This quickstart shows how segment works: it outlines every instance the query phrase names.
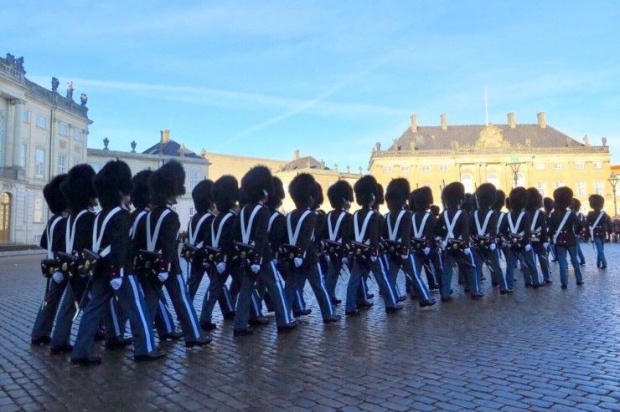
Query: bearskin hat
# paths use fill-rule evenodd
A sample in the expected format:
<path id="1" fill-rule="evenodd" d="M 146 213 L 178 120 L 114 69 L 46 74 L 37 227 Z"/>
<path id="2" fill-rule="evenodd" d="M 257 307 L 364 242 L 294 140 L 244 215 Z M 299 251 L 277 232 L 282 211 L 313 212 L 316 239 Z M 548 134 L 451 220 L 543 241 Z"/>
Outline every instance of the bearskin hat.
<path id="1" fill-rule="evenodd" d="M 413 204 L 410 204 L 410 206 L 413 210 L 420 211 L 420 212 L 429 209 L 433 202 L 433 196 L 432 189 L 427 186 L 423 186 L 411 192 L 413 193 L 411 199 Z"/>
<path id="2" fill-rule="evenodd" d="M 316 196 L 315 201 L 312 207 L 317 210 L 324 202 L 324 196 L 322 187 L 317 181 L 316 183 Z"/>
<path id="3" fill-rule="evenodd" d="M 440 214 L 440 210 L 439 206 L 435 205 L 431 205 L 429 209 L 432 215 L 436 217 L 438 217 Z"/>
<path id="4" fill-rule="evenodd" d="M 61 182 L 67 177 L 67 174 L 59 174 L 52 179 L 43 189 L 43 195 L 48 205 L 50 211 L 55 215 L 60 215 L 63 211 L 67 209 L 67 202 L 63 194 L 60 189 Z"/>
<path id="5" fill-rule="evenodd" d="M 495 210 L 500 211 L 504 208 L 506 201 L 506 196 L 504 191 L 500 189 L 499 188 L 496 192 L 496 200 L 494 203 L 492 208 Z"/>
<path id="6" fill-rule="evenodd" d="M 233 208 L 240 197 L 240 193 L 237 179 L 231 175 L 224 175 L 217 179 L 214 183 L 211 189 L 211 196 L 219 212 L 225 212 Z"/>
<path id="7" fill-rule="evenodd" d="M 589 204 L 591 208 L 595 211 L 599 211 L 603 209 L 604 205 L 604 197 L 598 194 L 594 194 L 590 196 L 589 197 Z"/>
<path id="8" fill-rule="evenodd" d="M 496 201 L 497 191 L 496 187 L 491 183 L 482 183 L 476 190 L 475 194 L 476 198 L 479 208 L 487 209 L 492 207 Z"/>
<path id="9" fill-rule="evenodd" d="M 573 195 L 573 191 L 568 187 L 564 186 L 558 188 L 554 190 L 553 194 L 554 202 L 554 208 L 558 210 L 564 210 L 571 206 Z"/>
<path id="10" fill-rule="evenodd" d="M 451 182 L 444 187 L 442 193 L 442 198 L 447 207 L 456 207 L 462 204 L 464 200 L 465 192 L 464 185 L 460 182 Z"/>
<path id="11" fill-rule="evenodd" d="M 196 211 L 199 213 L 206 213 L 211 207 L 213 203 L 213 199 L 211 193 L 213 185 L 213 181 L 208 179 L 204 179 L 197 184 L 192 191 L 192 197 Z"/>
<path id="12" fill-rule="evenodd" d="M 283 183 L 280 178 L 273 176 L 273 183 L 274 191 L 273 196 L 270 196 L 267 201 L 267 205 L 273 212 L 282 205 L 282 201 L 285 197 L 285 193 Z"/>
<path id="13" fill-rule="evenodd" d="M 307 173 L 300 173 L 291 180 L 288 190 L 291 197 L 297 208 L 305 208 L 313 206 L 317 198 L 317 189 L 316 182 L 313 176 Z"/>
<path id="14" fill-rule="evenodd" d="M 476 200 L 474 195 L 470 193 L 465 193 L 463 200 L 462 207 L 462 209 L 466 211 L 470 214 L 476 209 Z"/>
<path id="15" fill-rule="evenodd" d="M 272 175 L 270 170 L 265 166 L 259 165 L 252 168 L 245 174 L 241 180 L 241 190 L 244 203 L 256 203 L 265 198 L 272 196 L 274 191 Z"/>
<path id="16" fill-rule="evenodd" d="M 377 184 L 377 193 L 375 205 L 378 207 L 378 206 L 383 204 L 385 203 L 384 188 L 382 184 L 378 183 Z"/>
<path id="17" fill-rule="evenodd" d="M 553 210 L 554 206 L 554 201 L 552 198 L 548 197 L 544 197 L 543 202 L 543 206 L 546 212 L 550 212 Z"/>
<path id="18" fill-rule="evenodd" d="M 581 207 L 581 203 L 577 198 L 573 198 L 571 204 L 571 209 L 576 212 L 580 212 L 579 211 Z"/>
<path id="19" fill-rule="evenodd" d="M 404 178 L 397 178 L 392 180 L 391 180 L 386 189 L 385 199 L 390 210 L 395 210 L 399 209 L 407 202 L 408 196 L 410 192 L 410 186 L 408 180 Z"/>
<path id="20" fill-rule="evenodd" d="M 530 211 L 534 211 L 540 208 L 542 201 L 542 196 L 536 187 L 531 187 L 526 190 L 526 204 L 525 208 Z"/>
<path id="21" fill-rule="evenodd" d="M 378 194 L 378 185 L 376 179 L 371 175 L 365 175 L 356 181 L 353 187 L 356 199 L 357 204 L 361 206 L 368 206 L 373 204 L 377 202 Z"/>
<path id="22" fill-rule="evenodd" d="M 526 189 L 520 186 L 513 188 L 510 192 L 509 196 L 510 210 L 521 210 L 525 208 L 526 202 Z"/>
<path id="23" fill-rule="evenodd" d="M 73 212 L 89 208 L 92 204 L 92 199 L 96 199 L 96 194 L 93 185 L 93 177 L 96 175 L 94 169 L 88 164 L 79 164 L 70 169 L 66 177 L 61 184 L 60 188 L 66 200 L 69 207 Z"/>
<path id="24" fill-rule="evenodd" d="M 169 198 L 185 195 L 186 191 L 184 184 L 185 180 L 185 172 L 182 164 L 175 160 L 170 160 L 162 165 L 158 170 L 154 171 L 149 180 L 149 188 L 152 203 L 156 206 L 164 206 Z"/>
<path id="25" fill-rule="evenodd" d="M 145 169 L 137 173 L 133 178 L 134 189 L 131 194 L 131 200 L 134 207 L 142 209 L 148 207 L 150 202 L 150 198 L 149 187 L 148 183 L 151 176 L 153 172 L 149 169 Z"/>
<path id="26" fill-rule="evenodd" d="M 327 189 L 327 194 L 330 204 L 333 209 L 340 209 L 344 207 L 347 202 L 352 203 L 353 201 L 353 189 L 347 181 L 343 180 L 338 180 Z"/>
<path id="27" fill-rule="evenodd" d="M 120 205 L 123 195 L 130 195 L 134 188 L 131 171 L 126 162 L 119 160 L 114 160 L 106 163 L 101 170 L 97 173 L 93 179 L 93 185 L 100 203 L 103 209 L 108 209 Z"/>

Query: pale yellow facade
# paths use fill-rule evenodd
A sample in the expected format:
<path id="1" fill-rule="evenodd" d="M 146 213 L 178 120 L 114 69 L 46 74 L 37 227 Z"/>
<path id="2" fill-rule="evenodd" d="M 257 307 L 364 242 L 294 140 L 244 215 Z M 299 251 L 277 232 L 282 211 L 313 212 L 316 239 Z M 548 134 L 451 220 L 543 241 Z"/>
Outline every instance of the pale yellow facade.
<path id="1" fill-rule="evenodd" d="M 251 168 L 257 165 L 264 165 L 274 172 L 280 169 L 289 162 L 285 160 L 268 159 L 264 158 L 239 156 L 227 154 L 208 152 L 203 150 L 200 155 L 207 160 L 209 169 L 208 178 L 214 181 L 224 175 L 230 175 L 235 176 L 239 182 L 244 174 Z"/>
<path id="2" fill-rule="evenodd" d="M 514 123 L 514 114 L 509 114 L 509 123 L 500 127 L 493 125 L 468 126 L 452 132 L 457 138 L 449 142 L 432 142 L 432 149 L 425 150 L 414 143 L 442 138 L 442 131 L 447 135 L 449 126 L 444 124 L 445 119 L 442 115 L 442 127 L 431 127 L 424 131 L 417 127 L 417 119 L 413 120 L 410 129 L 403 136 L 417 136 L 408 140 L 403 138 L 387 150 L 381 150 L 379 143 L 371 155 L 369 170 L 384 186 L 393 178 L 406 177 L 413 187 L 428 186 L 433 189 L 435 203 L 440 204 L 440 193 L 445 184 L 459 180 L 471 194 L 480 183 L 490 182 L 507 193 L 515 186 L 535 187 L 545 196 L 551 197 L 555 188 L 566 185 L 573 189 L 574 197 L 582 202 L 582 211 L 587 211 L 589 194 L 599 193 L 606 199 L 605 210 L 613 215 L 614 194 L 609 181 L 611 173 L 609 148 L 604 137 L 600 145 L 592 145 L 585 136 L 582 144 L 568 137 L 562 146 L 556 130 L 549 130 L 541 112 L 538 125 L 528 125 L 519 136 L 521 142 L 509 140 L 505 134 L 515 133 L 520 126 Z M 477 132 L 477 136 L 461 137 L 473 131 Z M 556 144 L 545 147 L 545 140 Z M 547 139 L 546 132 L 555 134 Z M 414 142 L 408 147 L 403 143 Z M 424 137 L 416 137 L 424 132 Z M 450 126 L 457 129 L 461 126 Z"/>

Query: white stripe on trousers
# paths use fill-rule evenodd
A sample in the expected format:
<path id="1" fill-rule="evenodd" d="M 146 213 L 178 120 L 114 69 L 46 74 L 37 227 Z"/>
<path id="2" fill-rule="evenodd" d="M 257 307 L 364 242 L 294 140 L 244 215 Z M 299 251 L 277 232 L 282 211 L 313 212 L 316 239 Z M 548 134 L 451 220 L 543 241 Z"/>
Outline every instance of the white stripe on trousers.
<path id="1" fill-rule="evenodd" d="M 379 257 L 377 260 L 379 261 L 380 270 L 380 274 L 384 281 L 392 299 L 392 302 L 397 303 L 398 301 L 395 297 L 389 281 L 387 278 L 386 271 L 383 260 Z"/>
<path id="2" fill-rule="evenodd" d="M 184 280 L 182 276 L 177 276 L 177 280 L 180 286 L 181 298 L 185 307 L 188 316 L 196 339 L 200 338 L 201 336 L 200 332 L 195 321 L 194 316 L 192 316 L 192 306 L 187 298 L 186 289 L 184 286 Z"/>
<path id="3" fill-rule="evenodd" d="M 278 289 L 281 303 L 283 309 L 286 325 L 292 322 L 290 311 L 290 308 L 287 306 L 284 294 L 284 289 L 281 282 L 281 277 L 274 262 L 275 261 L 271 261 L 271 265 L 274 277 L 275 284 Z"/>
<path id="4" fill-rule="evenodd" d="M 139 295 L 140 291 L 133 276 L 129 276 L 128 279 L 131 286 L 136 307 L 139 314 L 143 329 L 148 353 L 153 352 L 152 339 L 152 330 L 149 326 L 147 322 L 143 309 L 140 303 Z"/>
<path id="5" fill-rule="evenodd" d="M 325 295 L 325 298 L 327 302 L 329 308 L 330 314 L 330 316 L 333 316 L 334 314 L 333 308 L 329 294 L 325 288 L 324 279 L 321 267 L 320 268 L 320 263 L 317 263 L 318 274 L 321 287 Z"/>

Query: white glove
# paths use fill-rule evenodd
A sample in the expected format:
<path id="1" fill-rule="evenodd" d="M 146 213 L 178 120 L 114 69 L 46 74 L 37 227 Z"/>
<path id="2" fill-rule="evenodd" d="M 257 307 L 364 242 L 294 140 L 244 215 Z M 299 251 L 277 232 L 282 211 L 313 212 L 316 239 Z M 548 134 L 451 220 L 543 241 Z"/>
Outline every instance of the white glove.
<path id="1" fill-rule="evenodd" d="M 548 249 L 549 245 L 549 244 L 548 242 L 544 242 L 543 245 L 543 246 L 545 250 Z"/>
<path id="2" fill-rule="evenodd" d="M 524 249 L 525 249 L 526 252 L 528 252 L 532 250 L 532 248 L 531 244 L 526 244 Z"/>
<path id="3" fill-rule="evenodd" d="M 422 250 L 425 255 L 429 255 L 429 254 L 431 250 L 431 248 L 427 246 L 428 247 L 423 248 Z"/>
<path id="4" fill-rule="evenodd" d="M 404 255 L 400 255 L 400 258 L 404 260 L 407 260 L 409 256 L 408 254 L 402 254 Z"/>
<path id="5" fill-rule="evenodd" d="M 495 251 L 497 247 L 495 243 L 491 243 L 489 247 L 489 248 L 491 251 Z"/>
<path id="6" fill-rule="evenodd" d="M 111 287 L 116 291 L 118 291 L 119 290 L 121 286 L 123 281 L 122 277 L 116 277 L 118 278 L 114 278 L 109 282 Z"/>
<path id="7" fill-rule="evenodd" d="M 219 274 L 223 274 L 226 270 L 226 262 L 221 262 L 216 265 L 216 269 Z"/>
<path id="8" fill-rule="evenodd" d="M 168 278 L 169 277 L 169 273 L 167 272 L 160 272 L 159 274 L 158 272 L 157 278 L 158 278 L 160 282 L 164 283 Z"/>
<path id="9" fill-rule="evenodd" d="M 303 264 L 303 258 L 299 257 L 295 257 L 293 261 L 295 267 L 298 268 Z"/>
<path id="10" fill-rule="evenodd" d="M 255 274 L 256 274 L 260 271 L 261 267 L 261 266 L 257 264 L 253 264 L 250 266 L 250 270 Z"/>
<path id="11" fill-rule="evenodd" d="M 203 261 L 203 267 L 206 271 L 207 270 L 211 267 L 211 264 L 205 261 L 204 263 Z"/>
<path id="12" fill-rule="evenodd" d="M 56 272 L 52 275 L 52 279 L 57 283 L 60 284 L 64 279 L 64 274 L 60 272 Z"/>
<path id="13" fill-rule="evenodd" d="M 371 256 L 370 258 L 371 262 L 374 262 L 372 263 L 376 262 L 377 258 L 377 256 Z"/>
<path id="14" fill-rule="evenodd" d="M 468 248 L 466 248 L 462 251 L 467 255 L 470 255 L 471 254 L 471 250 L 468 246 Z"/>

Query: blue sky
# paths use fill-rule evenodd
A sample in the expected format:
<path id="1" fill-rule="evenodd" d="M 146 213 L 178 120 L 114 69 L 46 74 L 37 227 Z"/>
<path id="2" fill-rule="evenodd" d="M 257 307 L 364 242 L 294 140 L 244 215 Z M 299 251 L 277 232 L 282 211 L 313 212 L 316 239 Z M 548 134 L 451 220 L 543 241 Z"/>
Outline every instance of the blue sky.
<path id="1" fill-rule="evenodd" d="M 544 111 L 550 125 L 580 141 L 586 133 L 594 145 L 606 136 L 612 149 L 612 163 L 620 163 L 620 47 L 620 1 L 245 1 L 225 2 L 203 1 L 29 1 L 0 3 L 2 26 L 0 53 L 24 56 L 28 78 L 48 88 L 53 75 L 60 79 L 59 91 L 64 94 L 67 81 L 73 81 L 76 96 L 87 92 L 91 124 L 89 147 L 103 147 L 102 138 L 109 137 L 111 150 L 130 150 L 129 141 L 135 140 L 142 151 L 158 141 L 160 129 L 170 129 L 172 138 L 192 149 L 290 160 L 295 149 L 333 165 L 367 168 L 371 149 L 377 141 L 387 146 L 408 127 L 410 114 L 417 113 L 420 125 L 439 125 L 440 114 L 446 112 L 449 124 L 480 124 L 485 122 L 484 89 L 488 90 L 489 121 L 505 125 L 507 112 L 515 111 L 517 123 L 536 123 L 536 113 Z"/>

